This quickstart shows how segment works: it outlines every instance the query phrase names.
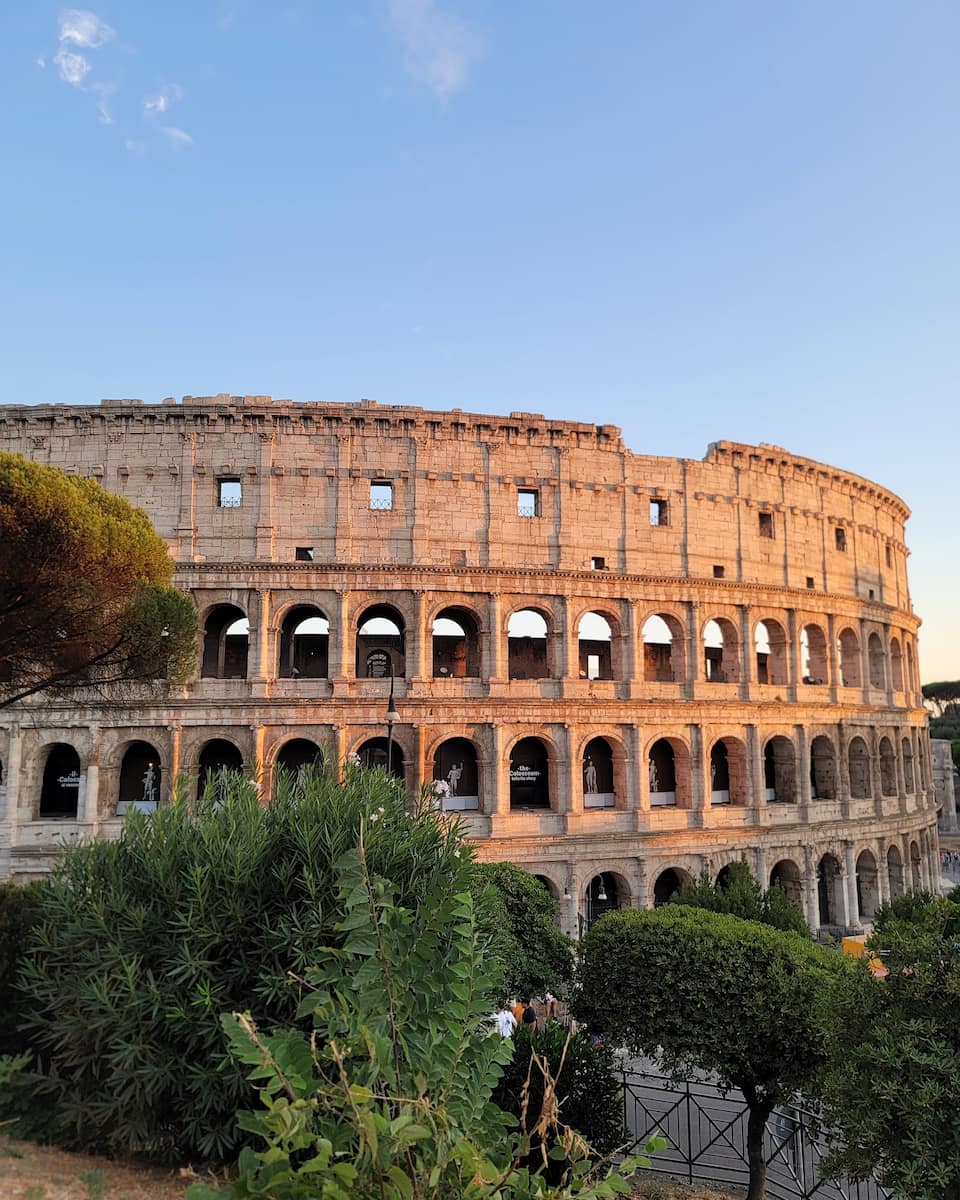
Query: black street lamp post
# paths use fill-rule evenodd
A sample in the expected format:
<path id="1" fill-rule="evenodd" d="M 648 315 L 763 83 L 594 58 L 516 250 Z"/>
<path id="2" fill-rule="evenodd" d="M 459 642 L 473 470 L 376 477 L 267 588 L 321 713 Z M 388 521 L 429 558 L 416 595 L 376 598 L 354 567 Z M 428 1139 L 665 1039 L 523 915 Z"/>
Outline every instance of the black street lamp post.
<path id="1" fill-rule="evenodd" d="M 390 687 L 388 705 L 385 719 L 387 727 L 387 768 L 388 774 L 392 775 L 393 724 L 399 720 L 399 714 L 395 708 L 394 697 L 394 674 L 392 660 L 390 666 Z"/>

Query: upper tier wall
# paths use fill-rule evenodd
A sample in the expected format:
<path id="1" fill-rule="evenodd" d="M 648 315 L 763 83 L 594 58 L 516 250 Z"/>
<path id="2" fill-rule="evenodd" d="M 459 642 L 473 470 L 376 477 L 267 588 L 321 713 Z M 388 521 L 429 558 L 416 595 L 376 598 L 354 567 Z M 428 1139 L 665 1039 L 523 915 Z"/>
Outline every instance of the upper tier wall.
<path id="1" fill-rule="evenodd" d="M 702 461 L 635 454 L 626 449 L 615 426 L 550 421 L 537 414 L 513 413 L 509 417 L 356 404 L 272 402 L 269 397 L 215 397 L 149 405 L 133 400 L 104 401 L 98 406 L 0 407 L 0 447 L 92 477 L 145 509 L 179 561 L 293 561 L 298 547 L 310 547 L 315 562 L 382 563 L 584 570 L 601 560 L 606 569 L 634 574 L 738 580 L 857 596 L 909 610 L 904 527 L 909 511 L 899 498 L 867 480 L 772 447 L 714 442 Z M 218 506 L 219 480 L 239 478 L 243 497 L 239 507 Z M 392 485 L 392 509 L 370 507 L 372 481 Z M 532 490 L 536 516 L 518 515 L 519 490 Z M 661 524 L 651 524 L 651 500 L 658 500 Z"/>

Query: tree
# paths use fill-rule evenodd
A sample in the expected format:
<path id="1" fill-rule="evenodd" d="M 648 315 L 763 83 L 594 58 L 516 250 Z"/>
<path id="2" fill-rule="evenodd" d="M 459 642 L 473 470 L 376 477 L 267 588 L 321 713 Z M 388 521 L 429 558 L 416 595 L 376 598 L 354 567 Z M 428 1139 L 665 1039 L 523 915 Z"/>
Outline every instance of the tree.
<path id="1" fill-rule="evenodd" d="M 174 566 L 164 543 L 144 513 L 90 479 L 77 477 L 10 453 L 0 452 L 0 667 L 0 708 L 39 692 L 64 692 L 141 681 L 182 682 L 192 673 L 196 655 L 196 615 L 191 599 L 170 585 Z"/>
<path id="2" fill-rule="evenodd" d="M 504 964 L 505 974 L 504 988 L 509 994 L 524 999 L 541 994 L 548 989 L 562 995 L 569 994 L 574 974 L 573 944 L 557 925 L 558 905 L 541 883 L 526 871 L 512 863 L 476 864 L 472 892 L 484 911 L 484 922 L 490 925 L 497 955 Z"/>
<path id="3" fill-rule="evenodd" d="M 881 979 L 864 972 L 856 975 L 854 987 L 840 990 L 831 1006 L 830 1065 L 825 1078 L 824 1115 L 836 1138 L 830 1159 L 831 1168 L 859 1179 L 873 1174 L 896 1195 L 918 1200 L 960 1200 L 960 1131 L 956 1120 L 960 1101 L 960 1025 L 956 1019 L 960 995 L 960 904 L 932 897 L 909 912 L 888 916 L 881 932 L 873 934 L 866 945 L 882 960 L 887 972 Z"/>
<path id="4" fill-rule="evenodd" d="M 669 903 L 701 908 L 759 922 L 784 931 L 790 931 L 810 936 L 809 929 L 801 912 L 778 883 L 765 890 L 752 875 L 746 863 L 742 860 L 728 864 L 724 883 L 714 882 L 705 868 L 696 883 L 686 885 L 671 897 Z"/>
<path id="5" fill-rule="evenodd" d="M 921 690 L 924 700 L 932 704 L 937 717 L 943 717 L 949 714 L 957 714 L 957 703 L 960 699 L 960 680 L 954 681 L 939 681 L 923 685 Z"/>
<path id="6" fill-rule="evenodd" d="M 584 939 L 580 987 L 574 1004 L 577 1017 L 633 1053 L 657 1059 L 666 1071 L 680 1078 L 701 1071 L 715 1073 L 722 1088 L 740 1088 L 748 1105 L 747 1141 L 750 1173 L 748 1200 L 762 1200 L 765 1194 L 764 1127 L 773 1108 L 812 1088 L 826 1061 L 826 1034 L 819 1011 L 821 997 L 833 977 L 848 970 L 850 961 L 796 934 L 777 931 L 754 922 L 693 908 L 668 906 L 655 910 L 624 910 L 601 917 Z"/>

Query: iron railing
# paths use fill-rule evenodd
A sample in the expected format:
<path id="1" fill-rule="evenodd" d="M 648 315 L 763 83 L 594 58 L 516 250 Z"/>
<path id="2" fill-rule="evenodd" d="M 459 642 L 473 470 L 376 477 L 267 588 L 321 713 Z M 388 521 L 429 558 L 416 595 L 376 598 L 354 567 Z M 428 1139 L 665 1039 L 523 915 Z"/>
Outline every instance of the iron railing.
<path id="1" fill-rule="evenodd" d="M 747 1187 L 749 1175 L 746 1138 L 748 1110 L 741 1092 L 733 1090 L 724 1094 L 710 1081 L 672 1081 L 663 1075 L 625 1068 L 622 1072 L 625 1123 L 634 1142 L 630 1152 L 638 1151 L 658 1131 L 668 1139 L 668 1147 L 654 1155 L 652 1170 L 691 1182 Z M 833 1179 L 823 1175 L 822 1164 L 828 1146 L 814 1114 L 799 1107 L 777 1108 L 767 1122 L 764 1145 L 767 1168 L 766 1190 L 771 1200 L 890 1200 L 890 1195 L 874 1180 L 854 1182 Z"/>

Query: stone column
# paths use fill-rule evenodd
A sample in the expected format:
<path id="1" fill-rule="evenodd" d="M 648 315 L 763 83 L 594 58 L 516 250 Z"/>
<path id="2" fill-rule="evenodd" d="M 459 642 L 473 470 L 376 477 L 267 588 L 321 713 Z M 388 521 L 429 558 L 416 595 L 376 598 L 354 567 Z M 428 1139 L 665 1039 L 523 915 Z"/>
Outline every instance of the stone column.
<path id="1" fill-rule="evenodd" d="M 756 666 L 754 642 L 751 626 L 751 611 L 749 605 L 739 605 L 740 623 L 741 673 L 740 693 L 742 698 L 749 698 L 751 685 L 756 681 Z"/>
<path id="2" fill-rule="evenodd" d="M 836 619 L 831 612 L 827 617 L 827 647 L 829 678 L 830 696 L 831 703 L 838 703 L 838 691 L 841 684 L 837 640 Z"/>
<path id="3" fill-rule="evenodd" d="M 488 680 L 504 681 L 507 677 L 505 651 L 506 632 L 503 628 L 502 609 L 502 598 L 497 592 L 489 595 L 488 608 L 488 620 L 487 643 L 485 647 L 485 672 Z"/>
<path id="4" fill-rule="evenodd" d="M 707 789 L 706 770 L 704 758 L 702 730 L 698 724 L 688 724 L 688 731 L 690 746 L 690 809 L 702 812 L 705 806 L 705 800 Z"/>
<path id="5" fill-rule="evenodd" d="M 638 813 L 649 815 L 651 807 L 650 796 L 648 757 L 643 748 L 643 728 L 639 726 L 633 726 L 636 751 L 635 755 L 636 767 L 635 773 L 636 783 L 635 807 Z"/>
<path id="6" fill-rule="evenodd" d="M 408 670 L 406 661 L 404 674 L 407 679 L 422 680 L 428 678 L 426 663 L 426 651 L 428 640 L 432 641 L 425 627 L 425 614 L 426 606 L 424 590 L 416 590 L 414 594 L 415 602 L 414 628 L 408 632 L 412 634 L 411 654 L 408 661 L 413 670 Z"/>
<path id="7" fill-rule="evenodd" d="M 859 625 L 861 668 L 862 699 L 864 704 L 869 704 L 871 689 L 867 626 L 865 618 L 860 618 Z"/>
<path id="8" fill-rule="evenodd" d="M 699 603 L 695 601 L 684 601 L 686 613 L 685 661 L 686 694 L 692 698 L 696 693 L 696 685 L 700 676 L 699 611 Z"/>
<path id="9" fill-rule="evenodd" d="M 803 894 L 806 919 L 811 931 L 815 934 L 820 930 L 819 900 L 816 870 L 817 866 L 812 846 L 806 846 L 803 851 L 804 859 Z"/>
<path id="10" fill-rule="evenodd" d="M 636 725 L 621 725 L 624 759 L 624 779 L 625 795 L 617 797 L 619 807 L 629 810 L 639 809 L 640 791 L 639 739 Z"/>
<path id="11" fill-rule="evenodd" d="M 856 880 L 856 869 L 853 846 L 852 842 L 845 842 L 843 846 L 844 864 L 844 875 L 845 925 L 847 929 L 861 927 L 861 918 L 857 893 Z"/>
<path id="12" fill-rule="evenodd" d="M 645 680 L 645 666 L 644 647 L 640 604 L 632 603 L 628 605 L 631 616 L 632 633 L 630 651 L 632 658 L 632 668 L 634 684 L 632 694 L 637 695 L 641 694 Z"/>
<path id="13" fill-rule="evenodd" d="M 485 775 L 491 786 L 487 799 L 489 813 L 498 817 L 507 817 L 510 812 L 509 764 L 504 755 L 503 748 L 503 735 L 499 723 L 492 723 L 487 726 L 490 751 Z"/>
<path id="14" fill-rule="evenodd" d="M 408 784 L 411 794 L 415 797 L 419 797 L 425 782 L 432 777 L 432 771 L 429 776 L 425 773 L 424 756 L 425 731 L 423 725 L 417 724 L 411 727 L 412 741 L 413 748 L 411 760 L 407 770 Z"/>
<path id="15" fill-rule="evenodd" d="M 767 806 L 763 759 L 757 727 L 749 723 L 746 727 L 747 737 L 746 750 L 748 775 L 752 780 L 753 798 L 757 816 L 757 823 L 761 823 Z"/>
<path id="16" fill-rule="evenodd" d="M 787 697 L 789 701 L 797 701 L 798 689 L 801 685 L 802 673 L 800 636 L 798 631 L 796 610 L 791 608 L 787 610 L 788 625 L 787 632 L 788 644 L 786 648 L 786 654 L 788 675 L 787 686 Z"/>
<path id="17" fill-rule="evenodd" d="M 879 762 L 879 738 L 875 728 L 871 728 L 866 739 L 868 746 L 869 754 L 870 782 L 871 790 L 874 801 L 876 815 L 881 818 L 883 814 L 883 794 L 880 775 Z"/>
<path id="18" fill-rule="evenodd" d="M 797 796 L 803 820 L 809 820 L 809 809 L 812 799 L 811 776 L 810 745 L 805 725 L 796 724 L 797 765 L 799 776 L 797 783 Z"/>
<path id="19" fill-rule="evenodd" d="M 170 755 L 166 773 L 166 790 L 168 799 L 172 802 L 176 796 L 178 783 L 181 771 L 182 739 L 182 727 L 178 722 L 169 727 L 170 735 Z"/>
<path id="20" fill-rule="evenodd" d="M 875 851 L 877 862 L 878 896 L 881 904 L 889 902 L 891 893 L 887 858 L 882 837 L 875 841 Z"/>
<path id="21" fill-rule="evenodd" d="M 841 812 L 844 817 L 850 817 L 851 798 L 848 747 L 848 739 L 845 733 L 842 723 L 838 723 L 838 732 L 837 766 L 839 789 L 839 798 L 841 802 Z"/>
<path id="22" fill-rule="evenodd" d="M 896 739 L 895 752 L 895 757 L 897 784 L 898 808 L 900 813 L 904 813 L 906 809 L 906 781 L 902 747 L 903 739 L 903 728 L 899 726 L 893 731 Z"/>
<path id="23" fill-rule="evenodd" d="M 573 781 L 573 770 L 570 726 L 566 724 L 556 724 L 552 726 L 555 746 L 554 769 L 555 797 L 551 806 L 554 811 L 564 815 L 583 812 L 582 781 Z"/>
<path id="24" fill-rule="evenodd" d="M 565 597 L 555 597 L 553 601 L 551 621 L 548 630 L 548 663 L 549 677 L 553 679 L 578 678 L 578 671 L 571 672 L 570 645 L 570 632 L 568 628 L 568 606 Z"/>
<path id="25" fill-rule="evenodd" d="M 349 622 L 348 600 L 346 592 L 336 592 L 336 607 L 335 628 L 331 627 L 329 640 L 330 654 L 330 675 L 334 681 L 344 681 L 355 676 L 354 664 L 349 661 L 352 639 L 350 635 Z"/>
<path id="26" fill-rule="evenodd" d="M 256 674 L 253 679 L 258 682 L 264 682 L 271 677 L 269 619 L 270 621 L 270 592 L 267 588 L 257 593 L 258 605 L 256 636 Z"/>
<path id="27" fill-rule="evenodd" d="M 13 723 L 8 730 L 8 752 L 6 770 L 7 819 L 11 846 L 17 846 L 19 839 L 19 830 L 23 819 L 29 819 L 31 814 L 24 814 L 20 812 L 22 763 L 22 737 L 19 723 Z"/>
<path id="28" fill-rule="evenodd" d="M 623 601 L 620 606 L 621 631 L 620 636 L 620 670 L 619 677 L 628 687 L 626 694 L 630 692 L 634 683 L 638 679 L 636 654 L 637 624 L 636 611 L 634 605 L 628 601 Z"/>

